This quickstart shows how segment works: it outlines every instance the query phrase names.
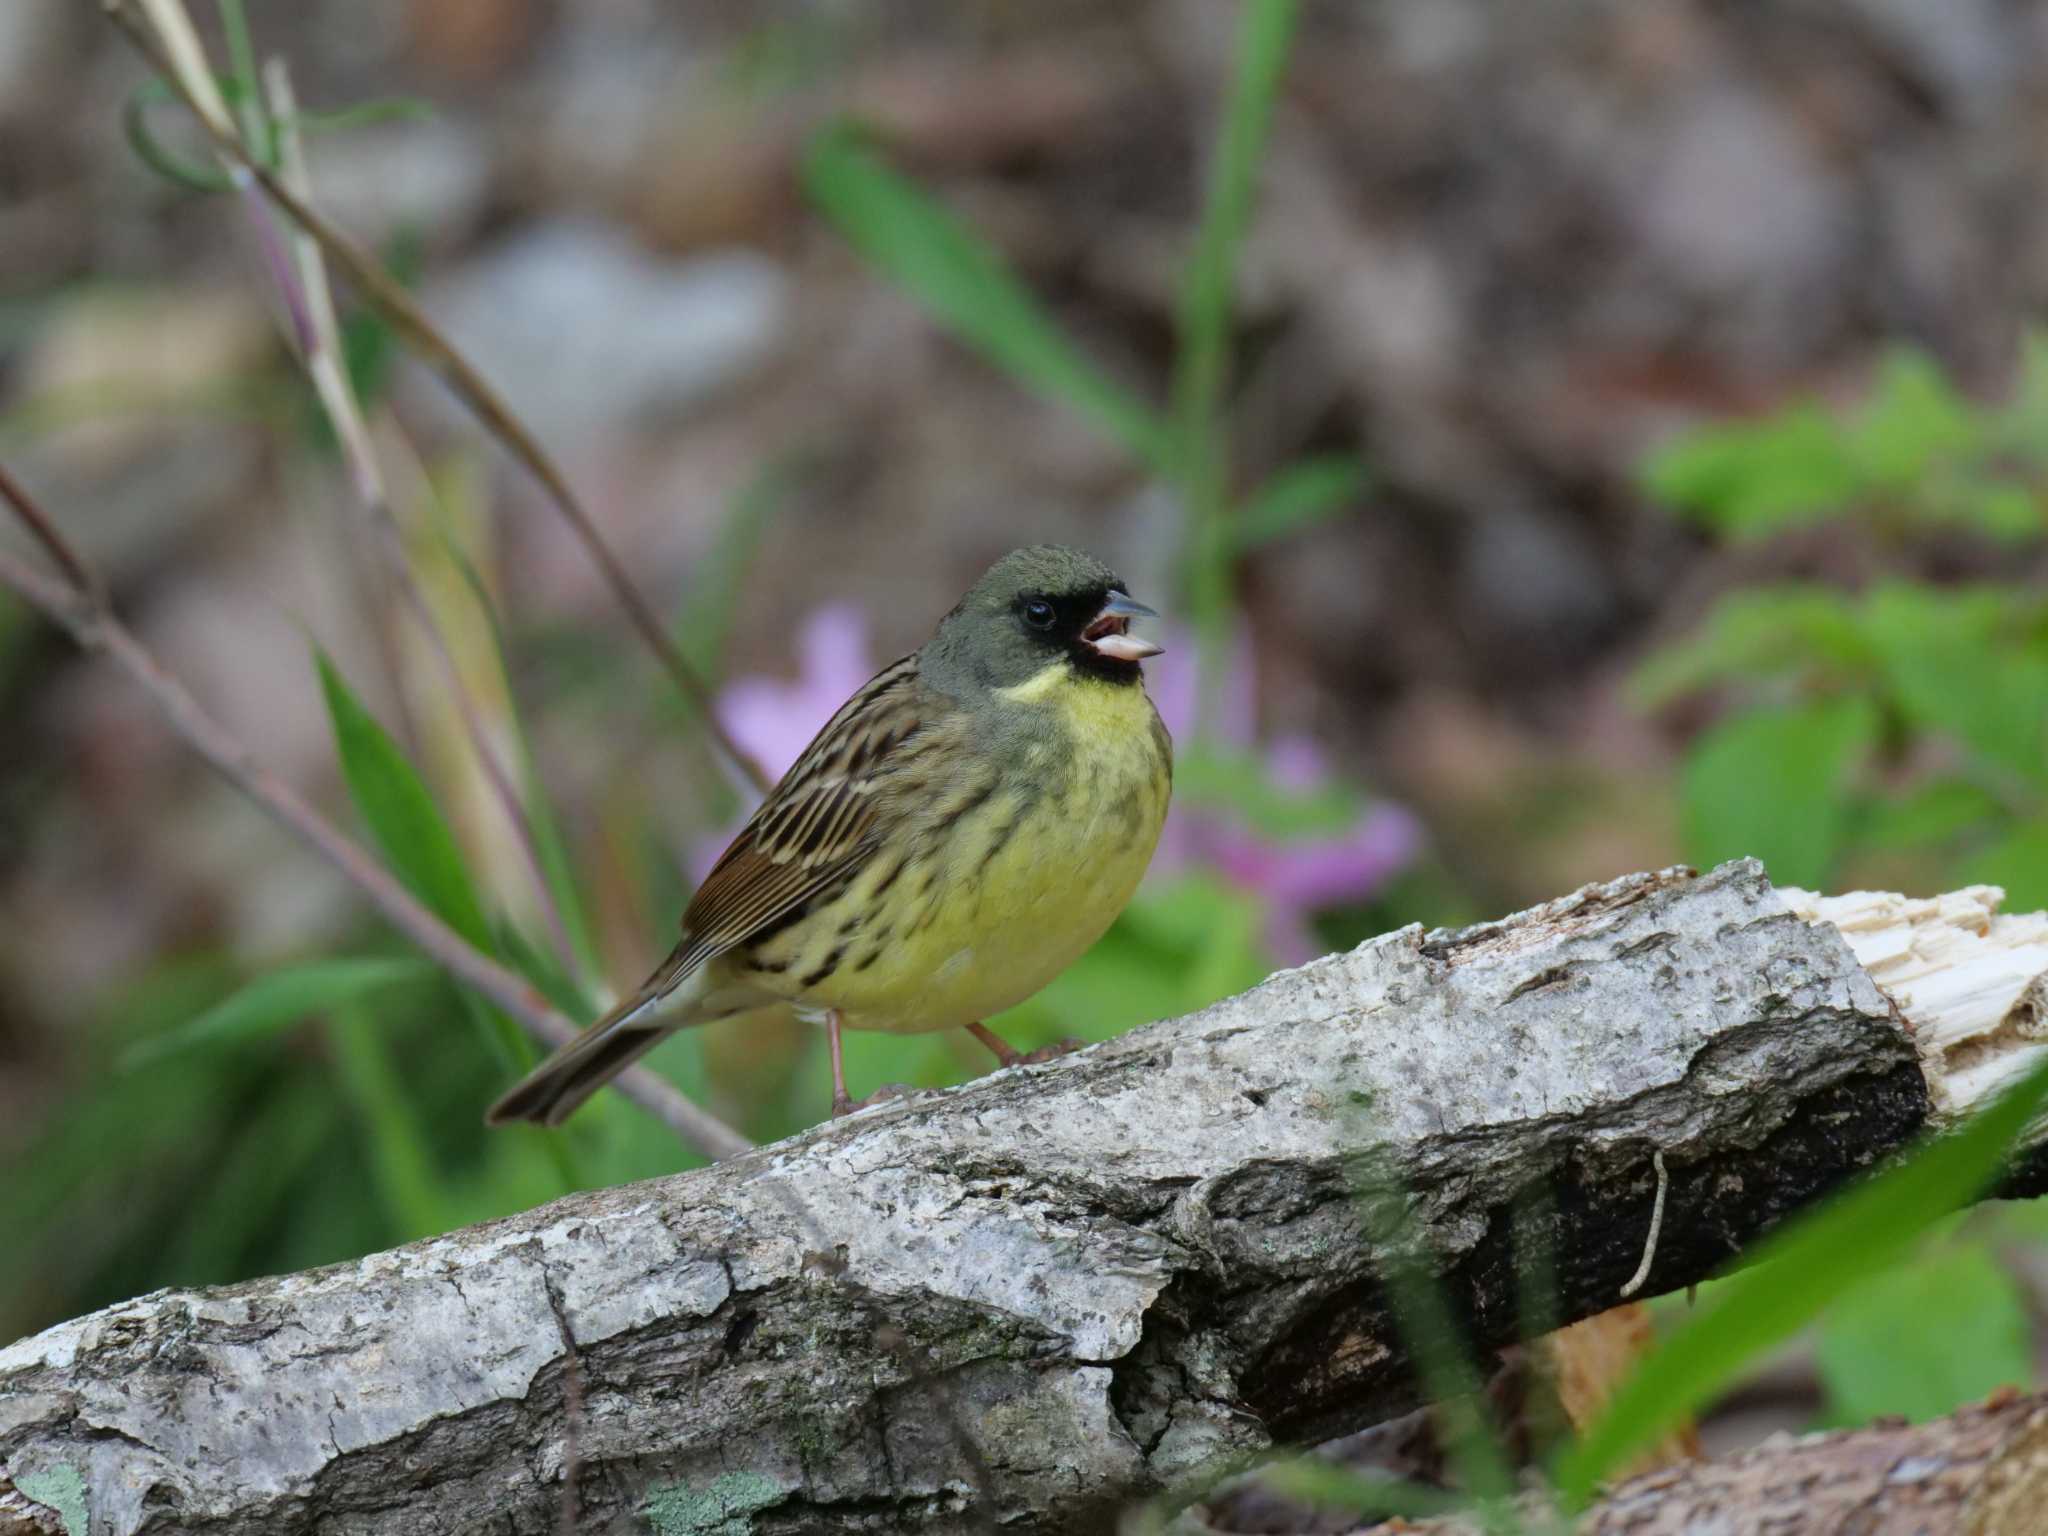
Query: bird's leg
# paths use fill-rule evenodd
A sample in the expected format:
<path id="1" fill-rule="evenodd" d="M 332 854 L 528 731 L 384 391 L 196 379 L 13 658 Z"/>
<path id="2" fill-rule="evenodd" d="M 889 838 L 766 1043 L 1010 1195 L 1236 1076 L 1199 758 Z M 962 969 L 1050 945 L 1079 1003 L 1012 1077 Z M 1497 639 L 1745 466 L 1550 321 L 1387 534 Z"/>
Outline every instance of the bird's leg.
<path id="1" fill-rule="evenodd" d="M 967 1031 L 993 1052 L 1002 1067 L 1015 1066 L 1022 1058 L 1022 1054 L 1009 1045 L 998 1035 L 981 1023 L 976 1022 L 965 1025 Z"/>
<path id="2" fill-rule="evenodd" d="M 1044 1062 L 1083 1048 L 1086 1043 L 1070 1036 L 1053 1044 L 1028 1052 L 1019 1052 L 983 1024 L 971 1023 L 965 1026 L 968 1032 L 992 1051 L 1002 1067 Z"/>
<path id="3" fill-rule="evenodd" d="M 834 1087 L 831 1115 L 834 1119 L 888 1100 L 908 1095 L 914 1091 L 908 1085 L 900 1083 L 883 1084 L 862 1100 L 852 1101 L 845 1084 L 841 1031 L 843 1016 L 836 1010 L 828 1010 L 825 1016 Z"/>
<path id="4" fill-rule="evenodd" d="M 844 1076 L 840 1012 L 836 1009 L 827 1011 L 825 1019 L 833 1084 L 832 1117 L 837 1118 L 850 1113 L 853 1107 L 848 1094 Z"/>

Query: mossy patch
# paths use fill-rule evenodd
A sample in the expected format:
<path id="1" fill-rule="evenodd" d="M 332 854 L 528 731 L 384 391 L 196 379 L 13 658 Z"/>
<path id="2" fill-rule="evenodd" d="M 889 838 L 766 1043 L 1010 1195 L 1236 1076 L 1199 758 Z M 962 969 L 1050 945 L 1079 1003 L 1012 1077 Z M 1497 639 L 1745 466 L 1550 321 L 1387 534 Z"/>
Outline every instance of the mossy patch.
<path id="1" fill-rule="evenodd" d="M 16 1488 L 28 1498 L 57 1512 L 68 1536 L 88 1536 L 88 1521 L 85 1483 L 79 1473 L 71 1467 L 59 1467 L 46 1471 L 26 1474 L 14 1480 Z"/>
<path id="2" fill-rule="evenodd" d="M 640 1509 L 658 1536 L 750 1536 L 753 1514 L 782 1500 L 784 1488 L 758 1473 L 742 1472 L 723 1474 L 699 1491 L 683 1483 L 660 1485 L 650 1490 Z"/>

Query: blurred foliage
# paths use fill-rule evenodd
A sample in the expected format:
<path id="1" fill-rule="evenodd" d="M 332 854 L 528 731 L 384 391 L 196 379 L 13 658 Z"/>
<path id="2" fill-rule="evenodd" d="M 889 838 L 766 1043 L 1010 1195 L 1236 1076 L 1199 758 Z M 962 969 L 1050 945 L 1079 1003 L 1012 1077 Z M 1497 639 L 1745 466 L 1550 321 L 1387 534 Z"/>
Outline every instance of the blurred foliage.
<path id="1" fill-rule="evenodd" d="M 1761 857 L 1775 880 L 1821 890 L 1862 883 L 1932 892 L 1978 881 L 2004 886 L 2009 910 L 2048 908 L 2048 594 L 2035 582 L 1936 584 L 1923 577 L 1922 551 L 1970 540 L 1990 543 L 2006 567 L 2041 553 L 2048 474 L 2048 337 L 2025 342 L 2017 386 L 2005 403 L 1974 404 L 1923 354 L 1897 348 L 1882 363 L 1868 402 L 1839 414 L 1802 402 L 1761 420 L 1698 430 L 1669 445 L 1646 466 L 1647 487 L 1714 534 L 1739 545 L 1827 526 L 1875 567 L 1856 587 L 1793 581 L 1727 591 L 1690 635 L 1648 656 L 1631 679 L 1636 702 L 1652 709 L 1700 695 L 1718 702 L 1718 717 L 1690 742 L 1680 772 L 1686 857 L 1702 866 L 1745 854 Z M 1930 1418 L 2004 1383 L 2035 1380 L 2032 1312 L 1999 1247 L 2014 1231 L 2012 1216 L 1986 1215 L 1943 1241 L 1880 1263 L 1875 1249 L 1859 1260 L 1862 1282 L 1821 1317 L 1816 1344 L 1831 1424 L 1857 1424 L 1885 1412 Z M 1892 1211 L 1890 1232 L 1912 1225 Z"/>
<path id="2" fill-rule="evenodd" d="M 1937 1417 L 2028 1375 L 2024 1363 L 2031 1359 L 2033 1330 L 2024 1291 L 1986 1243 L 1967 1239 L 1937 1245 L 1916 1262 L 1877 1273 L 1843 1297 L 1822 1319 L 1817 1338 L 1818 1359 L 1831 1394 L 1827 1423 L 1853 1426 L 1884 1415 L 1903 1415 L 1916 1421 Z M 1932 1318 L 1942 1318 L 1942 1327 L 1927 1326 Z"/>
<path id="3" fill-rule="evenodd" d="M 1649 707 L 1710 689 L 1725 693 L 1729 707 L 1689 750 L 1682 783 L 1688 854 L 1700 864 L 1752 852 L 1782 881 L 1827 886 L 1847 866 L 1880 854 L 1913 853 L 1930 872 L 2003 884 L 2017 907 L 2048 906 L 2048 867 L 2039 858 L 2048 824 L 2048 596 L 2033 584 L 1942 586 L 1886 575 L 1856 591 L 1792 582 L 1726 594 L 1691 637 L 1648 658 L 1634 678 L 1635 697 Z M 1965 400 L 1927 358 L 1901 350 L 1888 357 L 1868 405 L 1838 418 L 1803 403 L 1762 422 L 1708 429 L 1669 446 L 1649 464 L 1647 484 L 1713 531 L 1739 542 L 1828 521 L 1883 553 L 1910 551 L 1917 543 L 1969 535 L 2037 553 L 2044 534 L 2041 496 L 2048 467 L 2048 342 L 2036 336 L 2025 347 L 2019 385 L 2008 403 L 1980 408 Z"/>
<path id="4" fill-rule="evenodd" d="M 1910 348 L 1894 348 L 1882 361 L 1870 399 L 1856 412 L 1835 416 L 1814 403 L 1801 403 L 1760 420 L 1695 430 L 1654 457 L 1647 468 L 1647 487 L 1655 499 L 1681 509 L 1714 532 L 1738 541 L 1764 539 L 1788 530 L 1853 516 L 1884 535 L 1901 536 L 1945 528 L 1968 529 L 2007 543 L 2034 539 L 2046 530 L 2040 493 L 2048 476 L 2048 336 L 2034 334 L 2024 343 L 2018 387 L 2003 406 L 1982 407 L 1965 398 L 1933 360 Z"/>

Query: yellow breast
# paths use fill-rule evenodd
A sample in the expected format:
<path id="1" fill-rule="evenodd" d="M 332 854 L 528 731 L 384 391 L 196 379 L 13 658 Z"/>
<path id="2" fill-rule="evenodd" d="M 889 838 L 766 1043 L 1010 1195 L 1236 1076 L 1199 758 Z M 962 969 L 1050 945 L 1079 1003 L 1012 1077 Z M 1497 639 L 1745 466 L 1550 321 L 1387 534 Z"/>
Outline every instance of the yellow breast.
<path id="1" fill-rule="evenodd" d="M 1038 725 L 1001 766 L 994 787 L 901 867 L 880 856 L 843 895 L 790 933 L 783 968 L 759 983 L 808 1007 L 840 1009 L 847 1027 L 908 1032 L 933 1030 L 980 1021 L 1033 995 L 1096 941 L 1128 902 L 1151 859 L 1166 811 L 1171 779 L 1170 743 L 1143 688 L 1078 676 L 1062 663 L 1004 695 L 1010 705 L 1032 711 Z M 890 925 L 887 942 L 841 953 L 827 975 L 817 976 L 852 914 L 863 914 L 863 932 Z"/>

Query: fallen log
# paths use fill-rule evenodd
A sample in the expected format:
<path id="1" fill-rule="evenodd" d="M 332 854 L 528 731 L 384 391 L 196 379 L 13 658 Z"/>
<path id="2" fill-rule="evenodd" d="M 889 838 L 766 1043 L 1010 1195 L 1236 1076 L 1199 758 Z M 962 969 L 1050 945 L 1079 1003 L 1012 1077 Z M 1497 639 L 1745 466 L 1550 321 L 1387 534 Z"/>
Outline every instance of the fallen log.
<path id="1" fill-rule="evenodd" d="M 582 1531 L 731 1532 L 1105 1528 L 1129 1501 L 1190 1486 L 1276 1443 L 1320 1440 L 1398 1414 L 1421 1400 L 1370 1215 L 1394 1188 L 1456 1320 L 1488 1349 L 1518 1337 L 1525 1269 L 1547 1275 L 1549 1325 L 1688 1284 L 1721 1267 L 1761 1231 L 2022 1070 L 2035 1051 L 2048 919 L 2000 917 L 1983 887 L 1929 903 L 1780 892 L 1749 862 L 1630 877 L 1462 932 L 1404 930 L 1272 978 L 1248 993 L 1058 1060 L 873 1108 L 703 1170 L 589 1194 L 333 1268 L 216 1289 L 156 1292 L 0 1349 L 0 1471 L 29 1489 L 69 1477 L 82 1489 L 92 1532 L 557 1532 L 568 1508 Z"/>

